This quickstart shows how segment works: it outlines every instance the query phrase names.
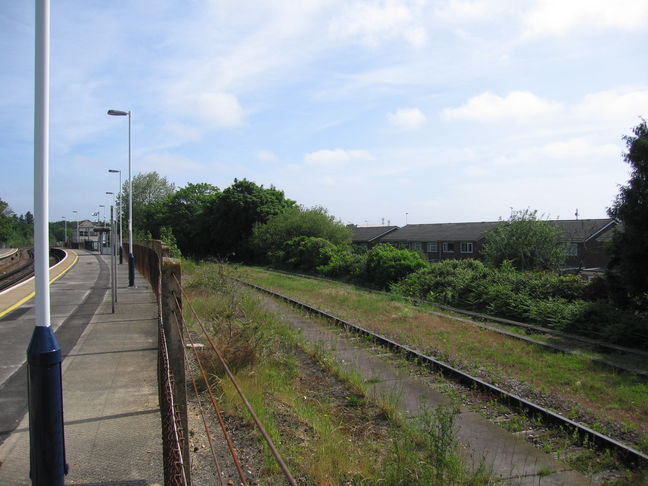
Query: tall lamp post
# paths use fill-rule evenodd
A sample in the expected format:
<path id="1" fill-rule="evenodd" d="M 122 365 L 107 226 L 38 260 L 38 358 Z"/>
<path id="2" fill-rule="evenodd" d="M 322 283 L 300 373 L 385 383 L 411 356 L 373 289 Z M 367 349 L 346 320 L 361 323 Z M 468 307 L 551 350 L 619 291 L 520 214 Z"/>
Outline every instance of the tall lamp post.
<path id="1" fill-rule="evenodd" d="M 134 278 L 135 274 L 134 267 L 133 241 L 132 226 L 132 177 L 131 170 L 132 166 L 131 161 L 131 111 L 123 111 L 110 109 L 107 113 L 108 115 L 117 116 L 128 116 L 128 163 L 129 183 L 128 220 L 129 242 L 129 286 L 134 287 Z"/>
<path id="2" fill-rule="evenodd" d="M 35 64 L 34 137 L 34 262 L 35 284 L 35 326 L 27 351 L 27 374 L 30 450 L 30 477 L 32 486 L 63 486 L 67 467 L 65 463 L 64 427 L 61 362 L 61 351 L 51 327 L 49 273 L 49 242 L 48 213 L 49 187 L 48 183 L 49 161 L 49 115 L 50 7 L 49 0 L 37 0 L 35 8 Z"/>
<path id="3" fill-rule="evenodd" d="M 122 257 L 123 252 L 122 247 L 123 249 L 123 241 L 122 236 L 123 232 L 122 225 L 122 213 L 123 215 L 122 206 L 122 189 L 121 170 L 109 169 L 108 172 L 111 173 L 119 173 L 119 190 L 117 200 L 119 204 L 119 264 L 123 264 L 123 255 Z"/>
<path id="4" fill-rule="evenodd" d="M 74 210 L 72 211 L 75 215 L 76 223 L 76 238 L 77 248 L 80 249 L 80 242 L 79 229 L 78 210 Z"/>

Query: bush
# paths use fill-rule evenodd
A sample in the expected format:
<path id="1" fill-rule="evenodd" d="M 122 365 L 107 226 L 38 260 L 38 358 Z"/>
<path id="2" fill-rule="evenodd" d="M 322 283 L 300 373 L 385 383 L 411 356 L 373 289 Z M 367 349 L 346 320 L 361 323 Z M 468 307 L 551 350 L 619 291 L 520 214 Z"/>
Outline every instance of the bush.
<path id="1" fill-rule="evenodd" d="M 360 254 L 349 250 L 349 246 L 337 246 L 329 251 L 330 255 L 330 259 L 326 265 L 321 265 L 316 268 L 317 272 L 329 278 L 337 278 L 352 281 L 359 281 L 363 275 L 366 263 L 366 254 Z"/>
<path id="2" fill-rule="evenodd" d="M 318 267 L 325 266 L 329 263 L 335 246 L 324 238 L 300 236 L 285 242 L 282 257 L 285 264 L 291 268 L 307 272 L 314 272 Z"/>
<path id="3" fill-rule="evenodd" d="M 385 289 L 391 284 L 422 268 L 426 267 L 427 263 L 423 259 L 418 253 L 405 249 L 400 249 L 388 244 L 379 244 L 368 251 L 367 256 L 365 272 L 365 276 L 366 282 L 379 288 Z"/>

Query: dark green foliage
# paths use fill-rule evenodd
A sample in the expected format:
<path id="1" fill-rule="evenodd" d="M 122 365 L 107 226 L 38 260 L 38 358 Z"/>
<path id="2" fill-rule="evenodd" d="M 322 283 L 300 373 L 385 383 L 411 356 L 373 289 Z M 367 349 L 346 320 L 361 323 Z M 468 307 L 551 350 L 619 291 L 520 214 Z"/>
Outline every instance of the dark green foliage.
<path id="1" fill-rule="evenodd" d="M 486 262 L 495 267 L 499 266 L 508 259 L 517 270 L 556 270 L 564 261 L 566 256 L 564 244 L 560 242 L 562 235 L 559 228 L 552 222 L 538 218 L 536 211 L 527 210 L 513 211 L 508 221 L 501 222 L 496 229 L 486 235 L 483 253 Z"/>
<path id="2" fill-rule="evenodd" d="M 207 230 L 204 236 L 210 254 L 228 258 L 245 259 L 251 256 L 251 251 L 248 240 L 251 234 L 253 226 L 258 223 L 265 223 L 272 216 L 278 214 L 291 207 L 295 207 L 295 202 L 285 198 L 283 191 L 278 190 L 273 187 L 265 188 L 245 179 L 241 180 L 235 179 L 234 183 L 223 191 L 220 197 L 210 200 L 204 211 L 205 223 Z"/>
<path id="3" fill-rule="evenodd" d="M 132 180 L 132 189 L 133 231 L 139 233 L 150 232 L 155 238 L 159 237 L 159 228 L 163 225 L 164 203 L 175 191 L 175 185 L 167 180 L 166 177 L 161 177 L 156 171 L 136 174 Z M 120 201 L 123 212 L 123 220 L 128 221 L 129 201 L 129 185 L 127 180 L 122 183 L 122 195 Z"/>
<path id="4" fill-rule="evenodd" d="M 335 247 L 331 253 L 329 262 L 325 265 L 317 268 L 318 272 L 325 276 L 355 282 L 360 282 L 362 278 L 366 264 L 366 252 L 359 253 L 354 251 L 345 245 L 340 245 Z"/>
<path id="5" fill-rule="evenodd" d="M 290 207 L 284 211 L 268 218 L 267 222 L 257 224 L 253 227 L 250 243 L 257 261 L 263 262 L 267 260 L 267 256 L 283 251 L 285 243 L 297 237 L 312 237 L 321 238 L 329 242 L 333 245 L 348 245 L 351 240 L 351 231 L 339 221 L 327 213 L 326 208 L 318 207 L 308 209 L 301 207 Z"/>
<path id="6" fill-rule="evenodd" d="M 196 257 L 208 254 L 208 249 L 204 243 L 204 235 L 209 232 L 209 227 L 205 224 L 204 217 L 205 208 L 216 201 L 220 194 L 219 189 L 211 184 L 202 183 L 194 184 L 190 183 L 180 189 L 165 200 L 162 217 L 164 224 L 170 227 L 177 240 L 177 245 L 183 254 Z"/>
<path id="7" fill-rule="evenodd" d="M 609 215 L 621 221 L 621 230 L 615 233 L 611 247 L 612 259 L 610 265 L 610 272 L 619 274 L 619 280 L 633 304 L 644 310 L 648 309 L 648 242 L 648 127 L 646 121 L 643 121 L 633 129 L 633 135 L 624 137 L 628 150 L 623 159 L 632 167 L 631 177 L 627 185 L 621 187 L 618 195 L 609 211 Z"/>
<path id="8" fill-rule="evenodd" d="M 160 239 L 168 249 L 169 256 L 173 258 L 181 258 L 182 254 L 177 245 L 176 239 L 171 228 L 165 226 L 160 228 Z"/>
<path id="9" fill-rule="evenodd" d="M 7 203 L 0 198 L 0 247 L 11 247 L 15 248 L 24 247 L 28 247 L 33 245 L 33 216 L 31 212 L 27 211 L 24 215 L 16 216 Z"/>
<path id="10" fill-rule="evenodd" d="M 398 249 L 391 245 L 382 243 L 374 247 L 368 251 L 366 263 L 365 276 L 367 282 L 379 288 L 386 288 L 391 284 L 400 280 L 410 274 L 428 265 L 420 255 L 421 254 L 405 249 Z"/>
<path id="11" fill-rule="evenodd" d="M 282 251 L 276 252 L 273 256 L 276 260 L 277 264 L 285 266 L 289 268 L 309 273 L 315 272 L 318 267 L 327 265 L 335 248 L 333 244 L 323 238 L 307 236 L 298 236 L 284 243 Z"/>
<path id="12" fill-rule="evenodd" d="M 646 345 L 648 337 L 644 331 L 645 322 L 628 312 L 620 310 L 603 301 L 591 301 L 591 297 L 600 292 L 601 280 L 596 280 L 590 285 L 583 279 L 573 275 L 561 276 L 553 273 L 523 272 L 516 271 L 508 262 L 497 268 L 487 267 L 475 260 L 447 260 L 417 271 L 391 286 L 391 290 L 397 294 L 431 301 L 464 309 L 487 313 L 495 316 L 539 324 L 543 326 L 636 347 Z"/>

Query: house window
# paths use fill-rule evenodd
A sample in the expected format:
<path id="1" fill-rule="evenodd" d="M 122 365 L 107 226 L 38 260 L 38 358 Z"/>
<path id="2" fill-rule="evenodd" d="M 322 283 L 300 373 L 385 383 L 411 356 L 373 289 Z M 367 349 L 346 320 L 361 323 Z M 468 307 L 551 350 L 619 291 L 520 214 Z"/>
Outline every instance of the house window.
<path id="1" fill-rule="evenodd" d="M 473 253 L 473 243 L 471 242 L 461 242 L 461 244 L 460 249 L 461 253 Z"/>
<path id="2" fill-rule="evenodd" d="M 427 252 L 431 253 L 435 253 L 438 252 L 438 246 L 437 242 L 428 242 L 427 245 Z"/>
<path id="3" fill-rule="evenodd" d="M 412 242 L 411 245 L 411 250 L 416 251 L 421 251 L 422 246 L 421 242 Z"/>
<path id="4" fill-rule="evenodd" d="M 451 252 L 455 252 L 455 243 L 451 242 L 443 242 L 442 246 L 443 252 L 447 252 L 445 253 Z"/>
<path id="5" fill-rule="evenodd" d="M 567 245 L 566 250 L 566 255 L 571 257 L 575 257 L 578 256 L 578 244 L 576 243 L 571 243 Z"/>

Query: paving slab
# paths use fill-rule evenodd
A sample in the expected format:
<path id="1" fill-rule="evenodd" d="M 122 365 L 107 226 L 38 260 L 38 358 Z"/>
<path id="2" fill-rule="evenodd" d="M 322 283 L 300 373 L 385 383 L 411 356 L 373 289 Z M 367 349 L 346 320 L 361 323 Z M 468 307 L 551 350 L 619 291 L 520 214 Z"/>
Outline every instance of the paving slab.
<path id="1" fill-rule="evenodd" d="M 120 265 L 118 272 L 118 299 L 114 315 L 111 311 L 111 292 L 105 292 L 101 303 L 94 313 L 85 316 L 89 322 L 75 345 L 67 355 L 62 363 L 66 456 L 69 467 L 66 484 L 92 486 L 151 486 L 163 483 L 161 431 L 157 387 L 157 307 L 152 289 L 139 274 L 134 288 L 128 288 L 127 265 Z M 26 415 L 0 447 L 0 486 L 29 485 L 29 447 L 28 418 Z M 101 256 L 100 260 L 106 264 L 109 258 Z"/>

